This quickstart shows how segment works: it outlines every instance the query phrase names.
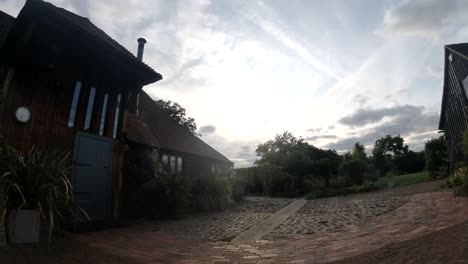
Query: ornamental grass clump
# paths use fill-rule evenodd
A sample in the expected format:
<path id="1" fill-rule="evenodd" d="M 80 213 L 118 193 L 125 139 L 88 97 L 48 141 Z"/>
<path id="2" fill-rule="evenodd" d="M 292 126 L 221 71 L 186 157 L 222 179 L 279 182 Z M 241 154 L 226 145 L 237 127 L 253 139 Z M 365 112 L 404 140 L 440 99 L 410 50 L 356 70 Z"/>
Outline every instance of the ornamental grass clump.
<path id="1" fill-rule="evenodd" d="M 449 178 L 448 183 L 448 187 L 453 188 L 454 194 L 454 195 L 459 196 L 468 196 L 468 166 L 463 166 L 456 169 Z"/>
<path id="2" fill-rule="evenodd" d="M 5 206 L 0 212 L 0 223 L 2 224 L 6 221 L 8 214 L 14 210 L 37 210 L 39 218 L 47 223 L 49 232 L 48 237 L 50 243 L 53 232 L 68 221 L 89 219 L 86 213 L 74 202 L 73 198 L 72 185 L 70 181 L 71 162 L 68 153 L 51 152 L 34 147 L 24 153 L 14 149 L 5 143 L 2 143 L 0 149 L 0 180 L 4 185 L 6 196 Z"/>

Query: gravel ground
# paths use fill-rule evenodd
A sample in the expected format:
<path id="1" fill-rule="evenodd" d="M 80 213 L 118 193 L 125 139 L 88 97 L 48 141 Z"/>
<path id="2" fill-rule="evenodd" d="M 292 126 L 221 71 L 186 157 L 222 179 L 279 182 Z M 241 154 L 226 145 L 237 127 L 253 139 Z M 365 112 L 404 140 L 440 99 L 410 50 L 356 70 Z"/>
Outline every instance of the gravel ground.
<path id="1" fill-rule="evenodd" d="M 301 234 L 312 234 L 319 231 L 330 231 L 348 225 L 357 224 L 365 219 L 378 216 L 399 207 L 404 204 L 409 200 L 410 196 L 400 196 L 402 197 L 382 198 L 373 198 L 361 200 L 355 199 L 348 199 L 346 200 L 337 198 L 321 199 L 308 201 L 298 212 L 289 218 L 282 224 L 275 229 L 272 234 L 290 235 Z"/>
<path id="2" fill-rule="evenodd" d="M 380 191 L 374 192 L 356 194 L 345 196 L 311 200 L 294 215 L 289 218 L 282 224 L 275 229 L 268 238 L 282 236 L 312 234 L 316 232 L 330 231 L 344 226 L 357 224 L 395 209 L 405 204 L 413 194 L 431 192 L 447 180 L 438 180 L 406 186 L 386 189 Z"/>
<path id="3" fill-rule="evenodd" d="M 164 231 L 168 231 L 177 235 L 187 237 L 192 237 L 215 241 L 224 240 L 229 240 L 236 236 L 242 232 L 247 230 L 268 217 L 278 210 L 289 204 L 294 199 L 280 198 L 254 197 L 246 197 L 242 202 L 232 207 L 225 211 L 207 214 L 174 221 L 160 222 L 156 223 L 155 229 Z"/>

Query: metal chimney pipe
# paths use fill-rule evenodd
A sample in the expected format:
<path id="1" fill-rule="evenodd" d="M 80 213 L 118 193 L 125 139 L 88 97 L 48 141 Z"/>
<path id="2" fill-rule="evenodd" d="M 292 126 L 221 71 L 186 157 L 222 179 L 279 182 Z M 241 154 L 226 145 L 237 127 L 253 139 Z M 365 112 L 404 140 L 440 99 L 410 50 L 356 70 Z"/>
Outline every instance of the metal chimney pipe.
<path id="1" fill-rule="evenodd" d="M 147 41 L 143 38 L 138 38 L 137 40 L 138 44 L 137 57 L 138 60 L 142 61 L 143 57 L 144 49 L 144 47 Z M 134 107 L 132 112 L 138 117 L 139 115 L 139 98 L 140 94 L 138 93 L 137 93 L 133 100 L 134 100 Z"/>
<path id="2" fill-rule="evenodd" d="M 144 49 L 144 45 L 145 45 L 147 41 L 143 38 L 139 38 L 137 39 L 138 43 L 137 58 L 137 59 L 141 61 L 142 61 L 143 57 Z"/>

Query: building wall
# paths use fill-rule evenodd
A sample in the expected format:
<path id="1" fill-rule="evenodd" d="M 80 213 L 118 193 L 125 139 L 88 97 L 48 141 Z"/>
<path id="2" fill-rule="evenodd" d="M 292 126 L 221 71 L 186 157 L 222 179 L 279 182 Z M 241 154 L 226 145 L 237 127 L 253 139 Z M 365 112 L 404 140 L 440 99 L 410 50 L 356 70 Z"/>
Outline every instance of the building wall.
<path id="1" fill-rule="evenodd" d="M 179 152 L 168 150 L 160 150 L 160 157 L 162 158 L 164 155 L 178 157 L 182 157 L 183 164 L 182 169 L 182 176 L 187 177 L 194 179 L 208 177 L 212 177 L 213 173 L 213 169 L 230 168 L 230 165 L 222 162 L 204 157 L 186 153 Z"/>
<path id="2" fill-rule="evenodd" d="M 84 125 L 90 89 L 94 84 L 85 80 L 56 74 L 50 71 L 43 70 L 14 69 L 13 77 L 3 85 L 3 92 L 5 96 L 5 102 L 0 115 L 2 122 L 0 126 L 0 133 L 4 135 L 10 145 L 23 149 L 27 149 L 34 145 L 46 146 L 55 148 L 72 150 L 75 135 L 78 130 L 97 135 L 99 131 L 104 94 L 106 91 L 109 95 L 109 103 L 107 112 L 106 125 L 104 136 L 112 137 L 115 110 L 117 102 L 117 92 L 109 91 L 98 86 L 94 104 L 91 126 L 89 130 L 84 130 Z M 70 109 L 73 98 L 76 81 L 82 81 L 82 85 L 76 120 L 73 128 L 68 127 Z M 31 113 L 31 120 L 26 124 L 21 124 L 15 120 L 15 110 L 21 106 L 27 106 Z M 120 118 L 124 115 L 122 110 Z"/>
<path id="3" fill-rule="evenodd" d="M 446 88 L 446 100 L 444 116 L 445 122 L 444 132 L 447 143 L 448 153 L 451 163 L 452 169 L 455 164 L 464 160 L 464 156 L 461 149 L 462 145 L 463 133 L 468 127 L 468 113 L 467 108 L 468 104 L 468 100 L 463 88 L 462 81 L 468 74 L 468 60 L 452 52 L 452 63 L 447 59 L 446 70 L 447 80 L 445 90 Z M 445 56 L 450 56 L 448 51 Z"/>
<path id="4" fill-rule="evenodd" d="M 0 107 L 0 135 L 4 136 L 8 144 L 20 150 L 27 150 L 34 146 L 73 152 L 75 136 L 78 131 L 98 135 L 105 94 L 108 93 L 108 103 L 105 128 L 103 136 L 112 138 L 119 90 L 115 84 L 107 84 L 97 81 L 92 81 L 80 76 L 79 72 L 72 74 L 45 69 L 17 68 L 10 67 L 7 76 L 0 89 L 4 96 L 4 102 Z M 113 189 L 114 218 L 118 218 L 118 202 L 122 179 L 122 173 L 123 147 L 118 140 L 114 140 L 113 155 Z M 68 127 L 69 117 L 76 81 L 82 81 L 81 89 L 74 127 Z M 84 127 L 85 119 L 91 87 L 96 87 L 96 92 L 90 128 L 85 131 Z M 21 106 L 26 106 L 31 111 L 31 120 L 25 124 L 19 123 L 15 118 L 15 110 Z M 125 92 L 125 87 L 121 87 L 121 100 L 118 131 L 120 136 L 124 124 L 125 110 L 127 94 Z"/>
<path id="5" fill-rule="evenodd" d="M 5 246 L 6 244 L 6 237 L 5 226 L 4 224 L 0 224 L 0 247 Z M 5 202 L 5 191 L 2 184 L 0 182 L 0 212 L 1 212 Z M 1 218 L 1 213 L 0 215 L 0 220 Z"/>

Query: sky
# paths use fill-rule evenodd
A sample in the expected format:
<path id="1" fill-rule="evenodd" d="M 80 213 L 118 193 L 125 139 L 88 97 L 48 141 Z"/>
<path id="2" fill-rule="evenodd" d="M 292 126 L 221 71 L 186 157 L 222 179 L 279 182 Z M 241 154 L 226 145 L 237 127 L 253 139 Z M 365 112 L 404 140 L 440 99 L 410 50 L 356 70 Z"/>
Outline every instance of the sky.
<path id="1" fill-rule="evenodd" d="M 143 60 L 163 75 L 163 80 L 144 88 L 153 98 L 176 101 L 186 108 L 188 115 L 195 118 L 202 139 L 234 162 L 236 167 L 251 166 L 256 159 L 255 150 L 258 144 L 273 138 L 284 131 L 288 131 L 315 146 L 342 152 L 352 149 L 355 142 L 360 142 L 370 151 L 376 139 L 388 134 L 401 135 L 413 151 L 422 150 L 427 140 L 437 135 L 442 89 L 444 45 L 468 41 L 468 26 L 464 18 L 468 8 L 465 0 L 351 0 L 210 0 L 50 0 L 50 2 L 87 18 L 132 52 L 136 52 L 138 36 L 147 39 Z M 18 14 L 26 0 L 0 0 L 0 9 L 14 16 Z"/>

